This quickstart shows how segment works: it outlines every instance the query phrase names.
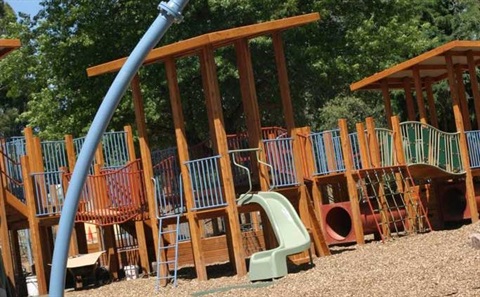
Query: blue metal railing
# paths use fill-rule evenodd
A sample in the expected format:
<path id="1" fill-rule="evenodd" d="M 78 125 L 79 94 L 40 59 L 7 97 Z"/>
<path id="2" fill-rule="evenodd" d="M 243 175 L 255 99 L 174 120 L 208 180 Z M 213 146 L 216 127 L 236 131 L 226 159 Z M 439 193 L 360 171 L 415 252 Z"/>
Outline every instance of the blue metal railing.
<path id="1" fill-rule="evenodd" d="M 45 172 L 51 172 L 59 170 L 60 167 L 65 167 L 69 164 L 67 162 L 65 141 L 42 141 L 41 143 L 43 159 L 44 169 Z"/>
<path id="2" fill-rule="evenodd" d="M 475 168 L 480 168 L 480 130 L 473 130 L 471 131 L 467 131 L 465 132 L 467 140 L 468 149 L 470 164 L 471 169 Z"/>
<path id="3" fill-rule="evenodd" d="M 64 196 L 65 190 L 62 182 L 65 172 L 61 171 L 51 171 L 53 172 L 32 173 L 31 175 L 33 179 L 34 190 L 36 205 L 36 215 L 39 216 L 49 215 L 60 214 L 63 207 L 64 201 Z"/>
<path id="4" fill-rule="evenodd" d="M 276 188 L 280 187 L 298 185 L 297 175 L 293 155 L 293 138 L 287 137 L 280 137 L 282 138 L 263 140 L 263 144 L 265 149 L 266 161 L 271 167 L 270 173 L 271 177 L 271 188 Z"/>
<path id="5" fill-rule="evenodd" d="M 22 202 L 25 203 L 25 195 L 23 186 L 22 169 L 20 161 L 20 157 L 26 153 L 25 142 L 25 137 L 15 137 L 10 139 L 6 142 L 2 143 L 2 152 L 1 156 L 3 157 L 4 161 L 4 168 L 7 181 L 6 187 L 14 196 Z"/>
<path id="6" fill-rule="evenodd" d="M 354 132 L 349 134 L 350 143 L 351 147 L 353 161 L 353 165 L 355 170 L 359 170 L 362 169 L 362 163 L 361 158 L 359 141 L 357 132 Z"/>
<path id="7" fill-rule="evenodd" d="M 194 198 L 194 205 L 193 209 L 201 209 L 225 206 L 226 204 L 223 195 L 220 179 L 219 161 L 220 157 L 219 155 L 210 157 L 185 162 L 189 170 Z"/>
<path id="8" fill-rule="evenodd" d="M 129 162 L 130 158 L 128 150 L 127 137 L 127 133 L 124 131 L 117 132 L 105 132 L 102 138 L 102 143 L 104 158 L 104 168 L 119 168 L 123 166 Z"/>
<path id="9" fill-rule="evenodd" d="M 311 140 L 313 155 L 314 153 L 315 169 L 314 175 L 320 175 L 341 172 L 345 171 L 345 169 L 341 146 L 340 133 L 338 129 L 315 133 L 311 133 L 309 136 Z"/>

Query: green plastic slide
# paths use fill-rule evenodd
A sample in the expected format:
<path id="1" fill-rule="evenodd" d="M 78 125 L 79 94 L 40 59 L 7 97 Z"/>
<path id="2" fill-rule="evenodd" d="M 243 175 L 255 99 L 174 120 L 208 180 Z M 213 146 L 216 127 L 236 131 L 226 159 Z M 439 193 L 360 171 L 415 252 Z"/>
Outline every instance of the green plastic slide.
<path id="1" fill-rule="evenodd" d="M 275 192 L 259 192 L 256 194 L 244 194 L 239 197 L 237 204 L 242 205 L 253 203 L 257 203 L 263 208 L 269 219 L 277 239 L 279 246 L 273 249 L 259 252 L 252 255 L 250 259 L 249 270 L 249 277 L 251 281 L 271 279 L 282 277 L 288 274 L 287 265 L 287 256 L 293 254 L 299 253 L 309 248 L 311 243 L 309 234 L 294 208 L 284 196 Z"/>

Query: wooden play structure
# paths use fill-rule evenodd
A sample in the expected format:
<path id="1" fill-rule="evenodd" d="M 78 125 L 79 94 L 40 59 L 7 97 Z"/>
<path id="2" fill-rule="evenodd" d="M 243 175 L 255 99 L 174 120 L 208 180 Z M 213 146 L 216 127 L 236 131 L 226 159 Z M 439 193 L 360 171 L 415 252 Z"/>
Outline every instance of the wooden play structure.
<path id="1" fill-rule="evenodd" d="M 156 273 L 159 286 L 171 281 L 175 284 L 179 267 L 194 266 L 197 278 L 208 280 L 207 266 L 227 262 L 238 275 L 248 274 L 246 258 L 250 258 L 250 276 L 252 280 L 281 277 L 287 273 L 286 256 L 294 264 L 310 262 L 312 256 L 330 255 L 328 245 L 355 242 L 362 245 L 369 234 L 382 241 L 398 236 L 425 232 L 442 227 L 449 221 L 478 220 L 475 181 L 480 166 L 479 131 L 472 131 L 462 78 L 464 69 L 474 75 L 478 57 L 477 42 L 453 42 L 353 84 L 351 89 L 382 89 L 389 128 L 376 128 L 373 117 L 356 125 L 356 131 L 348 131 L 346 120 L 340 119 L 336 128 L 328 131 L 313 131 L 308 127 L 296 127 L 291 99 L 281 32 L 317 21 L 320 15 L 313 13 L 210 33 L 151 50 L 142 67 L 165 67 L 177 146 L 154 150 L 150 147 L 145 120 L 139 74 L 131 82 L 140 157 L 136 157 L 132 128 L 104 134 L 82 192 L 70 250 L 71 255 L 105 251 L 100 260 L 117 279 L 126 267 L 136 267 L 147 274 Z M 28 229 L 31 237 L 39 294 L 46 294 L 55 232 L 75 162 L 84 140 L 70 135 L 59 141 L 44 141 L 35 136 L 31 128 L 26 128 L 23 136 L 3 140 L 1 146 L 0 216 L 8 218 L 6 224 L 0 219 L 3 265 L 11 289 L 21 296 L 22 270 L 18 242 L 18 230 Z M 260 36 L 271 37 L 285 122 L 275 127 L 263 127 L 261 120 L 249 41 Z M 176 61 L 185 58 L 198 59 L 210 131 L 210 137 L 199 143 L 187 143 L 181 93 L 178 82 Z M 241 132 L 226 131 L 214 50 L 230 46 L 235 50 L 246 130 Z M 439 130 L 431 85 L 443 79 L 449 79 L 457 131 L 448 133 Z M 405 89 L 409 121 L 400 122 L 399 117 L 392 114 L 389 90 L 396 88 Z M 127 58 L 123 58 L 87 69 L 88 75 L 92 77 L 119 70 Z M 420 122 L 416 117 L 410 85 L 415 85 Z M 19 46 L 0 40 L 0 53 Z M 470 76 L 476 103 L 479 93 L 475 75 Z M 295 223 L 295 227 L 282 222 L 282 212 Z M 423 100 L 423 88 L 428 99 L 429 122 Z M 94 243 L 92 228 L 99 239 Z M 298 236 L 289 238 L 285 230 Z"/>

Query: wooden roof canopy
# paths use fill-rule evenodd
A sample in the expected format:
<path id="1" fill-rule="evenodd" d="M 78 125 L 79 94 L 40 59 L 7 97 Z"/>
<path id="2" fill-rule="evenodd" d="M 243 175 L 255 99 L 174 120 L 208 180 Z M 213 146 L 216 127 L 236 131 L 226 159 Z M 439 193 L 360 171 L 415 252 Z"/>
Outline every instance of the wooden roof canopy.
<path id="1" fill-rule="evenodd" d="M 0 59 L 2 58 L 12 51 L 20 47 L 22 45 L 21 44 L 20 40 L 16 39 L 0 39 Z"/>
<path id="2" fill-rule="evenodd" d="M 232 44 L 236 41 L 242 39 L 251 39 L 260 36 L 270 34 L 316 21 L 320 19 L 319 13 L 311 13 L 298 16 L 256 24 L 239 27 L 205 34 L 154 49 L 149 53 L 144 62 L 144 65 L 162 61 L 169 57 L 178 58 L 193 55 L 206 46 L 211 46 L 214 48 L 224 47 Z M 88 68 L 87 73 L 89 77 L 100 75 L 106 73 L 119 71 L 125 62 L 127 57 Z"/>
<path id="3" fill-rule="evenodd" d="M 445 44 L 409 60 L 403 62 L 385 70 L 351 84 L 349 88 L 353 91 L 360 90 L 373 90 L 382 88 L 382 82 L 386 82 L 388 89 L 402 89 L 404 86 L 403 82 L 407 77 L 413 81 L 414 77 L 414 70 L 418 68 L 423 87 L 427 77 L 433 82 L 440 81 L 446 79 L 448 75 L 445 57 L 447 54 L 452 55 L 453 65 L 459 65 L 464 69 L 468 69 L 469 61 L 469 56 L 474 59 L 475 66 L 480 64 L 480 41 L 460 41 L 456 40 Z"/>

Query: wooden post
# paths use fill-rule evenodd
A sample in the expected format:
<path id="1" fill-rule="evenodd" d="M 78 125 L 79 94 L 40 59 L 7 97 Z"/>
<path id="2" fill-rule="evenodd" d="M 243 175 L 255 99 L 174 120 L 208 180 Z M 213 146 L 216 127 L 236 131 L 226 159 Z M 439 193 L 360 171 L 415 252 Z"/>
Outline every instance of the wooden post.
<path id="1" fill-rule="evenodd" d="M 276 64 L 277 68 L 281 99 L 282 103 L 285 121 L 289 135 L 291 135 L 295 126 L 293 110 L 291 99 L 289 84 L 288 73 L 287 71 L 285 57 L 283 43 L 281 36 L 281 32 L 275 31 L 272 35 L 275 57 Z"/>
<path id="2" fill-rule="evenodd" d="M 136 237 L 138 242 L 140 262 L 142 267 L 142 271 L 147 271 L 147 273 L 151 273 L 151 266 L 149 261 L 148 252 L 148 246 L 145 233 L 145 226 L 143 221 L 137 220 L 135 222 Z M 137 157 L 136 156 L 134 144 L 132 127 L 128 125 L 124 126 L 124 130 L 126 133 L 127 148 L 129 157 L 129 161 L 132 162 L 136 161 Z"/>
<path id="3" fill-rule="evenodd" d="M 65 144 L 67 156 L 68 166 L 70 172 L 73 172 L 76 162 L 76 157 L 73 139 L 73 136 L 71 135 L 65 135 Z"/>
<path id="4" fill-rule="evenodd" d="M 221 177 L 224 189 L 224 193 L 228 204 L 227 209 L 229 227 L 231 232 L 229 239 L 234 258 L 230 260 L 234 262 L 237 274 L 241 276 L 247 273 L 239 221 L 238 210 L 236 205 L 235 192 L 231 167 L 222 112 L 222 108 L 215 63 L 214 58 L 213 47 L 207 46 L 202 49 L 200 56 L 200 61 L 204 68 L 204 75 L 202 78 L 206 87 L 205 93 L 212 112 L 210 119 L 213 120 L 214 134 L 216 140 L 218 153 L 220 156 L 220 161 Z"/>
<path id="5" fill-rule="evenodd" d="M 47 283 L 45 267 L 46 263 L 42 253 L 43 241 L 40 237 L 40 228 L 38 220 L 36 216 L 36 207 L 33 184 L 30 175 L 31 174 L 29 156 L 21 156 L 22 176 L 24 184 L 24 189 L 27 208 L 28 206 L 28 218 L 32 243 L 32 248 L 35 261 L 35 269 L 37 278 L 39 293 L 42 295 L 47 293 Z"/>
<path id="6" fill-rule="evenodd" d="M 365 134 L 365 128 L 363 124 L 364 123 L 357 123 L 356 126 L 357 135 L 359 144 L 360 154 L 361 159 L 362 169 L 366 169 L 371 168 L 371 162 L 370 153 L 368 150 L 367 142 Z"/>
<path id="7" fill-rule="evenodd" d="M 420 71 L 418 67 L 414 67 L 413 69 L 413 73 L 415 89 L 416 96 L 419 113 L 420 121 L 421 122 L 426 124 L 427 123 L 427 119 L 425 105 L 423 95 L 422 83 L 420 73 Z"/>
<path id="8" fill-rule="evenodd" d="M 246 123 L 248 132 L 249 144 L 252 148 L 260 148 L 261 150 L 259 156 L 262 160 L 266 159 L 262 141 L 261 122 L 255 85 L 254 74 L 252 63 L 250 50 L 246 38 L 236 41 L 235 46 L 237 61 L 237 67 L 239 72 L 240 88 L 242 97 L 243 107 L 246 119 Z M 267 167 L 265 166 L 258 165 L 258 162 L 252 162 L 252 166 L 257 166 L 257 170 L 253 172 L 259 179 L 261 189 L 265 191 L 269 189 L 269 176 Z"/>
<path id="9" fill-rule="evenodd" d="M 480 129 L 480 93 L 479 89 L 477 76 L 476 71 L 476 64 L 472 51 L 468 51 L 467 56 L 468 68 L 473 96 L 475 111 L 475 116 L 477 124 L 477 129 Z"/>
<path id="10" fill-rule="evenodd" d="M 403 81 L 405 96 L 406 103 L 407 107 L 407 110 L 408 120 L 413 121 L 417 120 L 416 119 L 415 110 L 412 96 L 411 91 L 411 83 L 409 78 L 405 78 Z"/>
<path id="11" fill-rule="evenodd" d="M 155 211 L 155 204 L 154 189 L 152 181 L 153 175 L 153 166 L 152 166 L 150 149 L 148 145 L 148 139 L 146 127 L 144 110 L 138 74 L 136 74 L 131 82 L 131 86 L 133 98 L 135 116 L 139 142 L 142 166 L 144 174 L 145 192 L 149 208 L 150 224 L 155 247 L 155 255 L 158 250 L 158 244 L 159 238 L 158 233 L 159 231 L 157 223 L 157 215 Z M 150 270 L 150 265 L 148 265 L 148 266 Z"/>
<path id="12" fill-rule="evenodd" d="M 427 77 L 425 81 L 425 86 L 427 97 L 429 109 L 430 121 L 431 125 L 439 129 L 438 122 L 437 114 L 436 110 L 435 101 L 432 88 L 433 81 L 431 77 Z"/>
<path id="13" fill-rule="evenodd" d="M 118 279 L 119 263 L 117 248 L 115 234 L 112 224 L 108 226 L 104 226 L 100 229 L 104 230 L 102 235 L 104 239 L 104 247 L 106 252 L 109 269 L 112 274 L 114 279 Z"/>
<path id="14" fill-rule="evenodd" d="M 191 179 L 188 168 L 185 162 L 189 161 L 189 156 L 187 139 L 186 134 L 179 87 L 178 85 L 175 61 L 173 58 L 168 58 L 165 62 L 169 93 L 175 130 L 179 160 L 183 185 L 185 201 L 187 209 L 187 215 L 190 231 L 193 255 L 197 277 L 201 280 L 206 280 L 208 277 L 207 273 L 201 236 L 200 223 L 196 213 L 191 211 L 194 207 L 194 194 L 191 185 Z"/>
<path id="15" fill-rule="evenodd" d="M 386 120 L 389 128 L 391 129 L 391 125 L 390 121 L 389 121 L 392 115 L 391 100 L 390 94 L 389 92 L 388 83 L 386 79 L 385 79 L 381 81 L 382 96 L 384 101 L 384 105 L 386 116 Z"/>
<path id="16" fill-rule="evenodd" d="M 9 234 L 9 228 L 7 219 L 6 200 L 6 193 L 7 189 L 3 179 L 0 179 L 0 239 L 2 255 L 1 255 L 6 277 L 7 282 L 4 287 L 6 290 L 11 283 L 15 287 L 15 273 L 13 264 L 12 260 L 13 260 Z M 6 172 L 4 168 L 0 168 L 2 172 Z M 4 159 L 3 155 L 0 154 L 0 158 Z"/>
<path id="17" fill-rule="evenodd" d="M 468 205 L 471 215 L 472 222 L 478 222 L 478 213 L 473 182 L 472 172 L 471 171 L 469 159 L 468 148 L 465 132 L 463 124 L 463 119 L 459 104 L 458 98 L 458 94 L 457 85 L 455 79 L 454 67 L 451 53 L 447 52 L 445 55 L 446 64 L 447 68 L 448 80 L 449 85 L 453 102 L 453 108 L 456 127 L 459 133 L 460 141 L 460 153 L 466 176 L 465 178 L 466 188 L 466 197 Z"/>
<path id="18" fill-rule="evenodd" d="M 358 244 L 365 244 L 364 234 L 363 227 L 362 223 L 357 189 L 356 182 L 353 176 L 354 172 L 353 158 L 352 153 L 350 140 L 349 136 L 347 123 L 346 119 L 339 119 L 338 124 L 340 129 L 340 133 L 342 149 L 345 167 L 345 174 L 347 181 L 347 188 L 351 205 L 352 213 L 352 220 L 353 226 L 355 233 L 356 240 Z"/>
<path id="19" fill-rule="evenodd" d="M 463 82 L 463 69 L 461 65 L 457 65 L 456 67 L 455 65 L 455 75 L 457 83 L 458 99 L 460 106 L 464 124 L 464 128 L 467 132 L 471 130 L 471 126 L 470 115 L 467 101 L 466 94 L 465 86 Z"/>

